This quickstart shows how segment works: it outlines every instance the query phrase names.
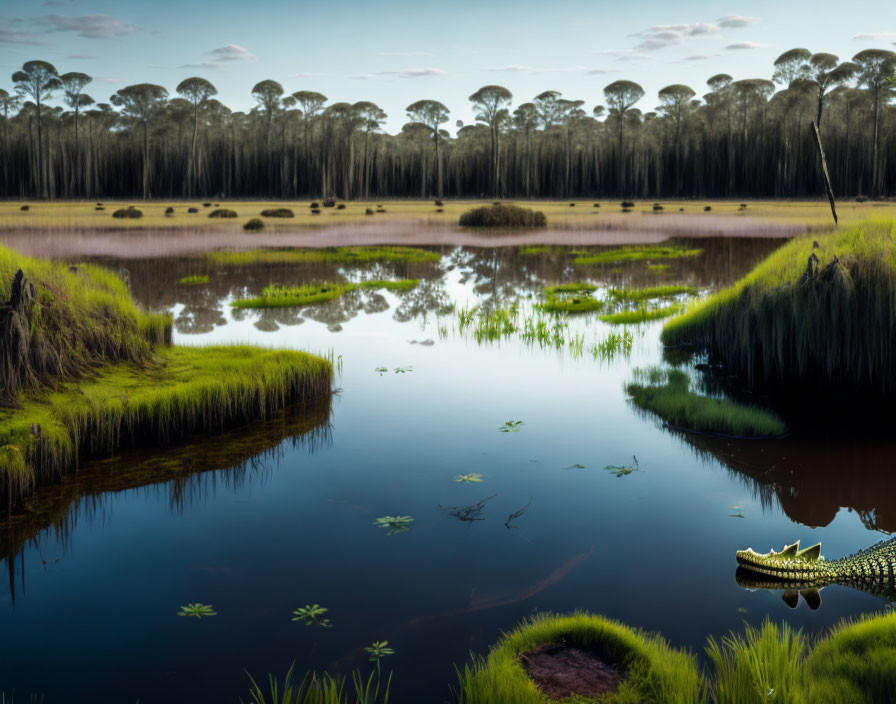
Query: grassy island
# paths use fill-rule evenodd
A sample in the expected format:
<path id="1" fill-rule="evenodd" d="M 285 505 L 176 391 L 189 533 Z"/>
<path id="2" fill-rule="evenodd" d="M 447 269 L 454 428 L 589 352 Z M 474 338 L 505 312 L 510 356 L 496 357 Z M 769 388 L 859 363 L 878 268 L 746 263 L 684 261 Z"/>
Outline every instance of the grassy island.
<path id="1" fill-rule="evenodd" d="M 868 398 L 892 398 L 896 393 L 896 220 L 878 220 L 837 230 L 827 235 L 806 236 L 793 240 L 758 265 L 752 272 L 732 286 L 690 306 L 684 314 L 667 322 L 661 338 L 667 346 L 689 347 L 710 354 L 744 377 L 747 384 L 774 388 L 783 393 L 798 393 L 805 390 L 826 395 L 864 396 Z"/>
<path id="2" fill-rule="evenodd" d="M 383 289 L 395 291 L 405 291 L 415 288 L 420 281 L 416 279 L 394 281 L 384 280 L 371 280 L 354 283 L 330 283 L 294 285 L 290 286 L 273 284 L 266 286 L 261 296 L 233 301 L 232 306 L 239 308 L 268 308 L 304 306 L 332 301 L 352 291 L 363 289 Z"/>
<path id="3" fill-rule="evenodd" d="M 238 346 L 201 348 L 171 347 L 171 316 L 144 312 L 134 304 L 124 283 L 112 273 L 93 265 L 75 266 L 24 257 L 4 248 L 0 250 L 0 328 L 0 377 L 4 407 L 0 411 L 0 491 L 10 504 L 38 484 L 52 482 L 83 460 L 113 454 L 119 447 L 147 443 L 166 443 L 194 432 L 219 432 L 230 426 L 264 418 L 289 404 L 330 393 L 333 368 L 328 360 L 301 352 Z"/>

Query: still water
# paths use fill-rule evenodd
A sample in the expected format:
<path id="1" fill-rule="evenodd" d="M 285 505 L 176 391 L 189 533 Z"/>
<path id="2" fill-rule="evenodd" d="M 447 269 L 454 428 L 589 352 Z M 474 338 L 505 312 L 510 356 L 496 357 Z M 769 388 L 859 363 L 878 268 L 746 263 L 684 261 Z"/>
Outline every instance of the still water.
<path id="1" fill-rule="evenodd" d="M 701 651 L 706 638 L 772 616 L 816 633 L 846 616 L 885 607 L 873 596 L 837 586 L 825 588 L 821 609 L 788 608 L 778 592 L 748 591 L 736 585 L 734 550 L 750 546 L 762 551 L 796 540 L 823 541 L 825 555 L 838 557 L 871 544 L 896 527 L 896 500 L 890 471 L 896 459 L 896 442 L 795 437 L 775 442 L 741 442 L 676 434 L 629 405 L 623 388 L 635 368 L 661 364 L 660 321 L 632 327 L 632 354 L 597 360 L 586 349 L 615 329 L 591 317 L 571 318 L 570 329 L 585 338 L 585 354 L 528 344 L 516 337 L 486 344 L 459 333 L 452 306 L 506 307 L 537 295 L 545 284 L 585 279 L 602 286 L 693 285 L 706 293 L 739 277 L 783 240 L 744 237 L 677 240 L 705 251 L 658 271 L 639 261 L 608 267 L 574 267 L 567 247 L 526 254 L 517 246 L 497 248 L 438 246 L 439 263 L 376 264 L 363 268 L 321 264 L 217 265 L 203 252 L 95 258 L 126 276 L 136 299 L 145 306 L 174 312 L 176 344 L 253 343 L 333 354 L 341 369 L 337 395 L 256 426 L 170 448 L 146 448 L 82 467 L 78 474 L 36 494 L 30 516 L 3 530 L 0 545 L 9 577 L 0 586 L 0 689 L 42 693 L 52 702 L 236 701 L 249 691 L 245 670 L 260 678 L 288 670 L 369 668 L 363 646 L 386 639 L 397 652 L 382 663 L 393 672 L 393 702 L 448 702 L 455 669 L 533 611 L 587 609 L 663 634 L 675 645 Z M 232 299 L 259 294 L 265 284 L 363 278 L 422 278 L 412 292 L 356 291 L 324 306 L 258 311 L 231 309 Z M 328 608 L 333 628 L 306 627 L 290 620 L 293 609 L 313 602 Z M 415 519 L 409 531 L 392 535 L 372 523 L 382 515 L 409 515 Z M 213 604 L 219 615 L 199 621 L 175 615 L 189 601 Z M 487 499 L 473 521 L 463 521 L 444 508 L 469 506 Z M 207 285 L 179 286 L 181 276 L 207 273 Z M 95 251 L 71 252 L 58 242 L 61 257 L 78 262 Z M 617 478 L 606 465 L 636 465 L 638 470 Z M 481 484 L 453 481 L 467 472 L 483 475 Z M 522 420 L 518 432 L 499 432 L 508 420 Z"/>

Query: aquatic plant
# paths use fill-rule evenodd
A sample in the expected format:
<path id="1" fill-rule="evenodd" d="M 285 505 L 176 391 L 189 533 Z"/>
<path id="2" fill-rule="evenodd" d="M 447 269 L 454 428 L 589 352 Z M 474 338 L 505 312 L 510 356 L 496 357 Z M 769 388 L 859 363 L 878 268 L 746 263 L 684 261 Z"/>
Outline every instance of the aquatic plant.
<path id="1" fill-rule="evenodd" d="M 414 520 L 411 516 L 396 516 L 386 515 L 375 519 L 372 525 L 387 529 L 387 535 L 391 535 L 405 532 L 409 530 Z"/>
<path id="2" fill-rule="evenodd" d="M 610 314 L 599 316 L 601 321 L 613 324 L 632 325 L 665 318 L 678 314 L 683 310 L 683 306 L 676 303 L 668 306 L 649 309 L 647 308 L 637 308 L 633 310 L 625 310 Z"/>
<path id="3" fill-rule="evenodd" d="M 690 377 L 683 371 L 653 368 L 635 371 L 635 381 L 626 385 L 626 390 L 637 407 L 660 417 L 668 426 L 679 430 L 744 437 L 780 437 L 787 432 L 785 423 L 771 411 L 726 400 L 701 396 L 690 391 Z"/>
<path id="4" fill-rule="evenodd" d="M 181 607 L 177 615 L 181 616 L 192 617 L 199 619 L 217 615 L 217 612 L 215 612 L 213 606 L 200 603 L 190 603 Z"/>
<path id="5" fill-rule="evenodd" d="M 567 293 L 585 293 L 597 291 L 597 286 L 592 284 L 581 282 L 570 282 L 544 287 L 544 293 L 549 296 Z M 539 248 L 530 248 L 534 250 Z"/>
<path id="6" fill-rule="evenodd" d="M 505 433 L 512 433 L 519 432 L 520 428 L 524 423 L 520 420 L 509 420 L 499 427 L 499 431 Z"/>
<path id="7" fill-rule="evenodd" d="M 506 528 L 510 529 L 512 521 L 522 516 L 528 509 L 531 505 L 534 498 L 530 496 L 529 501 L 520 509 L 516 511 L 509 514 L 507 519 L 504 524 Z"/>
<path id="8" fill-rule="evenodd" d="M 646 245 L 644 246 L 626 246 L 598 252 L 584 253 L 573 258 L 573 264 L 584 265 L 607 264 L 641 260 L 654 260 L 671 259 L 696 256 L 702 253 L 703 249 L 690 249 L 679 246 L 660 246 Z"/>
<path id="9" fill-rule="evenodd" d="M 462 522 L 470 523 L 484 520 L 482 514 L 488 501 L 494 499 L 498 494 L 494 494 L 476 503 L 465 506 L 446 506 L 438 505 L 439 509 L 458 519 Z"/>
<path id="10" fill-rule="evenodd" d="M 483 475 L 478 473 L 468 473 L 466 474 L 460 474 L 455 476 L 454 481 L 461 483 L 483 483 Z"/>
<path id="11" fill-rule="evenodd" d="M 622 301 L 638 302 L 643 301 L 661 298 L 666 298 L 676 296 L 683 294 L 693 294 L 697 293 L 697 288 L 692 286 L 682 285 L 663 285 L 636 289 L 609 289 L 608 293 L 611 298 Z"/>
<path id="12" fill-rule="evenodd" d="M 543 212 L 508 204 L 497 203 L 491 206 L 484 206 L 472 209 L 461 215 L 459 222 L 460 226 L 469 227 L 495 228 L 510 227 L 543 227 L 547 225 L 547 220 Z"/>
<path id="13" fill-rule="evenodd" d="M 349 247 L 311 249 L 264 249 L 244 251 L 217 251 L 208 253 L 208 257 L 216 263 L 224 265 L 249 265 L 261 263 L 293 263 L 320 262 L 349 265 L 364 265 L 377 262 L 404 263 L 435 263 L 441 260 L 440 253 L 417 248 L 394 246 L 381 246 L 365 247 L 355 246 Z"/>
<path id="14" fill-rule="evenodd" d="M 590 349 L 592 356 L 596 359 L 609 360 L 620 354 L 627 356 L 631 353 L 634 337 L 630 331 L 625 330 L 621 333 L 611 333 L 604 339 L 593 344 Z"/>
<path id="15" fill-rule="evenodd" d="M 403 374 L 414 371 L 412 366 L 407 366 L 409 367 L 397 367 L 393 370 L 395 374 Z"/>
<path id="16" fill-rule="evenodd" d="M 777 393 L 811 393 L 826 397 L 844 395 L 864 398 L 889 398 L 896 392 L 896 221 L 882 219 L 836 230 L 829 234 L 797 238 L 775 252 L 734 285 L 690 306 L 684 314 L 666 323 L 661 338 L 665 345 L 688 347 L 723 361 L 732 372 L 740 374 L 747 385 L 773 389 Z"/>
<path id="17" fill-rule="evenodd" d="M 323 627 L 328 628 L 332 626 L 330 619 L 323 616 L 328 612 L 328 609 L 317 604 L 313 604 L 297 608 L 292 612 L 293 616 L 292 621 L 301 621 L 307 626 L 317 625 Z"/>
<path id="18" fill-rule="evenodd" d="M 604 469 L 608 471 L 618 478 L 623 477 L 640 470 L 639 464 L 636 456 L 633 456 L 634 465 L 607 465 Z"/>
<path id="19" fill-rule="evenodd" d="M 395 650 L 388 646 L 388 640 L 376 641 L 368 647 L 367 645 L 364 649 L 369 655 L 369 660 L 378 662 L 381 658 L 395 654 Z"/>
<path id="20" fill-rule="evenodd" d="M 612 703 L 649 702 L 653 704 L 698 704 L 701 700 L 701 679 L 694 656 L 671 648 L 662 637 L 631 628 L 619 622 L 585 612 L 576 612 L 570 615 L 539 614 L 521 623 L 498 642 L 485 657 L 475 655 L 458 673 L 457 697 L 460 704 L 544 704 L 546 698 L 530 678 L 525 668 L 522 655 L 546 644 L 557 644 L 559 648 L 579 648 L 590 653 L 607 665 L 615 668 L 620 676 L 619 688 L 602 696 L 600 702 Z M 579 697 L 576 701 L 590 701 Z"/>
<path id="21" fill-rule="evenodd" d="M 543 310 L 556 313 L 578 313 L 591 312 L 603 310 L 606 306 L 606 302 L 588 295 L 549 295 L 543 302 L 537 305 Z"/>
<path id="22" fill-rule="evenodd" d="M 182 285 L 196 285 L 205 284 L 209 283 L 209 275 L 189 275 L 191 276 L 186 276 L 179 279 L 178 283 Z"/>
<path id="23" fill-rule="evenodd" d="M 384 289 L 396 291 L 407 291 L 419 285 L 419 279 L 410 279 L 397 281 L 377 280 L 364 281 L 356 283 L 334 283 L 326 282 L 319 284 L 285 285 L 271 284 L 263 289 L 261 296 L 233 301 L 231 305 L 237 308 L 267 308 L 304 306 L 331 301 L 349 292 L 364 289 Z"/>
<path id="24" fill-rule="evenodd" d="M 326 672 L 321 674 L 309 671 L 299 680 L 295 672 L 295 663 L 293 661 L 282 682 L 276 677 L 269 674 L 266 691 L 247 673 L 250 683 L 249 704 L 388 704 L 391 681 L 391 673 L 384 684 L 379 669 L 375 667 L 366 678 L 357 670 L 352 672 L 350 684 L 346 676 L 335 677 Z"/>

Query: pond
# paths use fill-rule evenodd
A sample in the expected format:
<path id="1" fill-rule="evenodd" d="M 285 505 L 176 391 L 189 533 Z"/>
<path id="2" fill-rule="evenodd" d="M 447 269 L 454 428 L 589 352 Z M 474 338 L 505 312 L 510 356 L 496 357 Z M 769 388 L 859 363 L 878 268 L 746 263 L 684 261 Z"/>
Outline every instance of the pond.
<path id="1" fill-rule="evenodd" d="M 540 248 L 437 245 L 438 261 L 417 263 L 226 263 L 202 251 L 148 252 L 144 241 L 129 252 L 118 234 L 97 235 L 80 251 L 60 234 L 35 239 L 7 238 L 13 245 L 78 261 L 90 256 L 124 275 L 141 305 L 174 312 L 176 344 L 252 343 L 332 354 L 338 368 L 338 393 L 254 426 L 168 448 L 145 448 L 86 465 L 59 485 L 38 490 L 27 520 L 3 527 L 0 545 L 9 577 L 0 587 L 0 682 L 7 692 L 42 692 L 46 702 L 235 700 L 248 694 L 248 677 L 284 674 L 294 660 L 298 669 L 369 670 L 365 646 L 386 639 L 396 652 L 382 663 L 393 672 L 394 703 L 449 701 L 454 671 L 522 618 L 537 611 L 587 609 L 663 634 L 675 645 L 701 652 L 706 638 L 771 617 L 817 633 L 847 615 L 880 610 L 882 600 L 838 585 L 825 588 L 820 609 L 789 608 L 778 591 L 747 591 L 735 581 L 735 550 L 749 546 L 763 552 L 793 541 L 823 542 L 825 554 L 835 558 L 868 546 L 896 528 L 896 505 L 889 469 L 896 463 L 896 443 L 879 439 L 794 437 L 777 441 L 744 441 L 683 435 L 631 407 L 623 388 L 636 368 L 661 364 L 660 321 L 618 328 L 588 316 L 567 318 L 559 345 L 509 334 L 490 341 L 461 325 L 453 308 L 519 309 L 524 317 L 546 284 L 580 280 L 605 288 L 684 284 L 706 293 L 735 280 L 784 241 L 765 237 L 674 239 L 673 243 L 704 250 L 698 256 L 668 260 L 664 269 L 637 260 L 605 267 L 572 264 L 578 244 Z M 234 309 L 232 300 L 259 295 L 266 284 L 411 277 L 422 281 L 410 291 L 354 290 L 329 303 L 302 308 Z M 293 609 L 316 602 L 330 610 L 331 629 L 291 621 Z M 600 354 L 590 349 L 622 329 L 633 334 L 630 353 Z M 181 605 L 211 603 L 219 615 L 199 620 L 176 616 Z M 413 517 L 408 530 L 389 531 L 373 523 L 384 515 Z M 177 282 L 189 275 L 208 275 L 208 282 L 187 286 Z"/>

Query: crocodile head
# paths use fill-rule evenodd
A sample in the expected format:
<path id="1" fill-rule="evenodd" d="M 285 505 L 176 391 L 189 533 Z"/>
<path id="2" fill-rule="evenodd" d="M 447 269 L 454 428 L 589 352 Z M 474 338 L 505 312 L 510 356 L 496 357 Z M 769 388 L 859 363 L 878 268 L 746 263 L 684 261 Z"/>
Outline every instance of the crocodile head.
<path id="1" fill-rule="evenodd" d="M 801 582 L 810 581 L 824 576 L 826 564 L 824 557 L 820 553 L 821 547 L 820 543 L 801 550 L 799 540 L 794 543 L 786 546 L 779 553 L 773 550 L 764 554 L 757 553 L 751 547 L 744 550 L 737 551 L 736 558 L 739 565 L 747 571 L 773 578 L 774 580 L 788 582 Z"/>

